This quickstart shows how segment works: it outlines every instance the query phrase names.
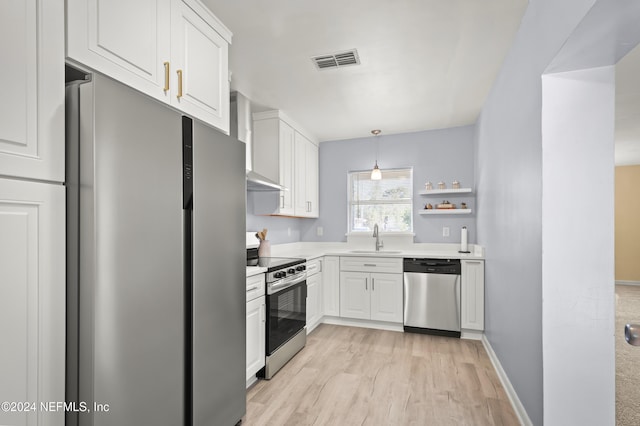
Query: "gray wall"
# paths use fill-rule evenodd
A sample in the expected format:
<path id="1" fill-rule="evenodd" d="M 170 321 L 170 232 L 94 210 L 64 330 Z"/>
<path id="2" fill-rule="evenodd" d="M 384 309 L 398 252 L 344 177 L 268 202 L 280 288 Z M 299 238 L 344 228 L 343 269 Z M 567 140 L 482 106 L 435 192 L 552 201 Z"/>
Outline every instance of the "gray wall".
<path id="1" fill-rule="evenodd" d="M 425 181 L 430 181 L 435 184 L 442 179 L 450 189 L 452 180 L 459 180 L 463 187 L 474 187 L 474 126 L 461 127 L 392 135 L 382 135 L 378 137 L 379 150 L 378 161 L 381 168 L 394 168 L 413 167 L 414 191 L 414 224 L 415 242 L 426 242 L 439 243 L 460 241 L 460 228 L 466 225 L 469 231 L 469 242 L 473 243 L 476 239 L 475 218 L 475 195 L 436 197 L 427 197 L 418 195 L 418 191 L 424 189 Z M 301 240 L 306 241 L 346 241 L 347 223 L 347 173 L 350 171 L 371 169 L 375 161 L 376 141 L 374 136 L 356 139 L 324 142 L 320 144 L 320 218 L 316 220 L 303 220 Z M 421 216 L 415 212 L 422 209 L 427 202 L 434 204 L 441 202 L 444 197 L 457 204 L 464 200 L 474 211 L 472 215 Z M 450 237 L 442 237 L 442 226 L 450 226 Z M 317 229 L 320 225 L 323 229 L 323 236 L 317 236 Z"/>
<path id="2" fill-rule="evenodd" d="M 273 244 L 280 244 L 300 241 L 302 222 L 309 219 L 304 219 L 284 217 L 258 215 L 254 214 L 256 203 L 261 203 L 265 197 L 278 197 L 279 192 L 274 192 L 267 194 L 263 193 L 247 192 L 247 208 L 246 221 L 247 231 L 256 231 L 264 228 L 268 229 L 267 239 Z"/>
<path id="3" fill-rule="evenodd" d="M 486 247 L 485 333 L 533 423 L 537 425 L 543 424 L 542 291 L 542 216 L 541 211 L 542 189 L 541 98 L 542 94 L 541 75 L 573 29 L 594 2 L 593 0 L 538 0 L 529 4 L 516 38 L 482 111 L 476 129 L 476 185 L 478 189 L 477 242 Z"/>

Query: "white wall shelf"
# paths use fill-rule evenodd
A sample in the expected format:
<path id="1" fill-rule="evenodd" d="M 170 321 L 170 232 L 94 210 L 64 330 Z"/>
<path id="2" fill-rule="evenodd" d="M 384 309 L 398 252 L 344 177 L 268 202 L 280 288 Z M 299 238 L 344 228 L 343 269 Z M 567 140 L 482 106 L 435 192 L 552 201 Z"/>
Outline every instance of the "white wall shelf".
<path id="1" fill-rule="evenodd" d="M 421 195 L 434 195 L 453 194 L 472 193 L 472 188 L 461 188 L 457 189 L 440 189 L 426 190 L 422 190 L 418 192 Z"/>
<path id="2" fill-rule="evenodd" d="M 422 209 L 417 212 L 421 215 L 443 215 L 448 214 L 452 215 L 457 214 L 471 214 L 473 210 L 469 209 Z"/>

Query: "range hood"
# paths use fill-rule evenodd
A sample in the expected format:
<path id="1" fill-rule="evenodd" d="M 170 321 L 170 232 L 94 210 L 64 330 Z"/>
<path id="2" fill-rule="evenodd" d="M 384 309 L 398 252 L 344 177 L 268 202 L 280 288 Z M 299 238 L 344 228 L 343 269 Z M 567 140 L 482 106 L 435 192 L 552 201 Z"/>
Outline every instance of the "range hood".
<path id="1" fill-rule="evenodd" d="M 288 190 L 287 188 L 253 171 L 253 146 L 251 126 L 251 107 L 249 99 L 240 93 L 236 91 L 231 93 L 230 98 L 230 135 L 245 143 L 246 145 L 246 165 L 247 187 L 247 191 L 277 191 Z"/>
<path id="2" fill-rule="evenodd" d="M 282 186 L 277 183 L 272 181 L 265 177 L 251 170 L 247 170 L 247 191 L 277 191 L 288 190 L 286 187 Z"/>

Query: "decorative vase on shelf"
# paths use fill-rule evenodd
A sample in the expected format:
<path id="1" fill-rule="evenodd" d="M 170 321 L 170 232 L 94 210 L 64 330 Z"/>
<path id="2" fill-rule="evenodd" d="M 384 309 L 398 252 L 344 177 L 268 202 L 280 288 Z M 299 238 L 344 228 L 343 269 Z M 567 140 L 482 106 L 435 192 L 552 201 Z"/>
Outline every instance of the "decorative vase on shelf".
<path id="1" fill-rule="evenodd" d="M 271 255 L 271 246 L 270 241 L 266 240 L 260 240 L 260 241 L 258 249 L 258 257 L 270 257 Z"/>

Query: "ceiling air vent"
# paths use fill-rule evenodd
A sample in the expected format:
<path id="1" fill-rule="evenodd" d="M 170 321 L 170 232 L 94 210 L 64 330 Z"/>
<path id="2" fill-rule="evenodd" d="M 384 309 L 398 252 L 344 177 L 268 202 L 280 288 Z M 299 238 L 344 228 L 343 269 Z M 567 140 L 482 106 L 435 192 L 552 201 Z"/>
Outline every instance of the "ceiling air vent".
<path id="1" fill-rule="evenodd" d="M 358 54 L 356 49 L 352 50 L 330 54 L 317 56 L 312 58 L 315 65 L 318 70 L 322 70 L 332 68 L 336 68 L 353 65 L 357 65 L 360 64 Z"/>

